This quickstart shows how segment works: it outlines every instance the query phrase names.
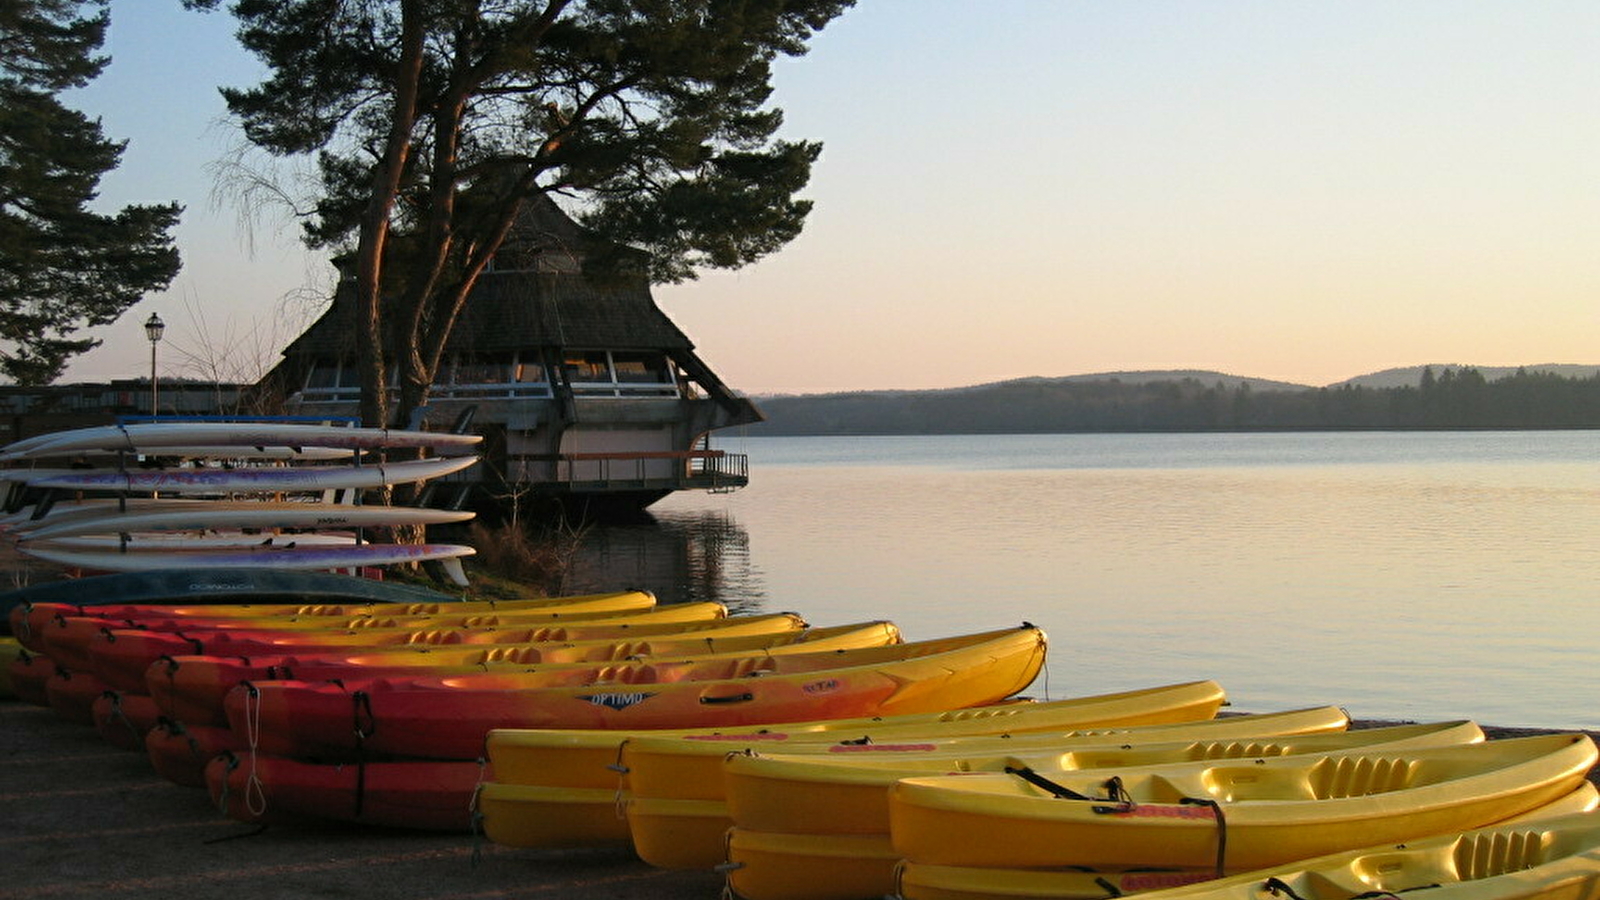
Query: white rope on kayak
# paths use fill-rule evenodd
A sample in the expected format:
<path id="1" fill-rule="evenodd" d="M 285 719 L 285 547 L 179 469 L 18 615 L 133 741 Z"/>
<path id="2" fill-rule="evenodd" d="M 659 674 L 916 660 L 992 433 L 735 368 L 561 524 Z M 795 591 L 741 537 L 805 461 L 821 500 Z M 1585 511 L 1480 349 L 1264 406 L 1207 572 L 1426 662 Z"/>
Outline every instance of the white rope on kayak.
<path id="1" fill-rule="evenodd" d="M 250 754 L 250 763 L 246 778 L 244 795 L 246 809 L 252 815 L 259 818 L 265 814 L 267 807 L 267 800 L 263 784 L 258 776 L 258 748 L 260 732 L 261 701 L 258 689 L 252 684 L 246 683 L 245 714 L 248 747 Z"/>

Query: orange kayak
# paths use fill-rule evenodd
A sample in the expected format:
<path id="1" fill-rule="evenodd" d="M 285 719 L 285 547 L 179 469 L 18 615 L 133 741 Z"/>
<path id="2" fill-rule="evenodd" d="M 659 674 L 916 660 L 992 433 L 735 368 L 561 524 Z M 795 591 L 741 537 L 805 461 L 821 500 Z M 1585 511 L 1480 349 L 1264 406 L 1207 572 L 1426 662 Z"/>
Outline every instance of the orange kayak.
<path id="1" fill-rule="evenodd" d="M 556 672 L 371 682 L 357 691 L 336 683 L 272 682 L 239 684 L 227 696 L 225 706 L 230 726 L 259 751 L 284 756 L 349 755 L 370 752 L 445 759 L 476 759 L 482 754 L 486 733 L 495 728 L 601 728 L 622 729 L 714 727 L 937 711 L 996 702 L 1029 686 L 1044 664 L 1047 641 L 1042 629 L 1023 627 L 883 647 L 825 653 L 613 665 Z"/>

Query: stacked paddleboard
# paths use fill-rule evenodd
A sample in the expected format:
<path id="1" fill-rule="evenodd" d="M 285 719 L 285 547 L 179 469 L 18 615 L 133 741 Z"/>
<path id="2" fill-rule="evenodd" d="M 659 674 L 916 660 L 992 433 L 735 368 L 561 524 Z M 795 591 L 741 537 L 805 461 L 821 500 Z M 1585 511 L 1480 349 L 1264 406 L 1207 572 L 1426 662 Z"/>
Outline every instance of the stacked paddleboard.
<path id="1" fill-rule="evenodd" d="M 355 504 L 362 491 L 441 478 L 466 469 L 478 460 L 471 452 L 480 436 L 277 422 L 206 422 L 146 423 L 88 428 L 33 437 L 0 448 L 0 477 L 8 510 L 0 525 L 19 550 L 38 559 L 79 570 L 129 572 L 193 567 L 351 570 L 438 559 L 454 581 L 466 583 L 459 559 L 474 551 L 460 544 L 376 544 L 366 539 L 369 529 L 432 525 L 469 520 L 471 512 Z M 429 449 L 438 456 L 390 462 L 383 458 L 384 451 Z"/>

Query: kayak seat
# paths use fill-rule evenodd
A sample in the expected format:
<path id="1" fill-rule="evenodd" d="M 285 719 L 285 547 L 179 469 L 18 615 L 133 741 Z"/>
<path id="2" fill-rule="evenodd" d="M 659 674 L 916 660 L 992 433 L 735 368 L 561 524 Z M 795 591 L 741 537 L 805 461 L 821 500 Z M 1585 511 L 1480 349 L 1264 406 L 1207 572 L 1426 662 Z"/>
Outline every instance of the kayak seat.
<path id="1" fill-rule="evenodd" d="M 1309 783 L 1315 796 L 1324 799 L 1350 798 L 1383 793 L 1407 787 L 1413 780 L 1413 767 L 1410 761 L 1403 759 L 1359 756 L 1325 758 L 1314 765 Z"/>
<path id="2" fill-rule="evenodd" d="M 528 646 L 515 646 L 513 647 L 495 647 L 484 651 L 482 661 L 486 663 L 503 663 L 534 664 L 541 661 L 541 652 L 538 647 Z"/>
<path id="3" fill-rule="evenodd" d="M 399 627 L 402 623 L 393 618 L 387 617 L 364 616 L 348 619 L 339 625 L 345 630 L 352 631 L 364 629 L 381 628 L 390 628 Z"/>
<path id="4" fill-rule="evenodd" d="M 436 645 L 459 642 L 459 633 L 442 630 L 423 630 L 410 633 L 405 644 Z"/>
<path id="5" fill-rule="evenodd" d="M 770 656 L 740 658 L 734 662 L 728 677 L 733 678 L 758 677 L 776 671 L 776 660 Z"/>
<path id="6" fill-rule="evenodd" d="M 650 683 L 656 680 L 652 666 L 645 665 L 618 665 L 601 667 L 594 678 L 593 683 L 616 683 L 621 684 Z"/>
<path id="7" fill-rule="evenodd" d="M 1532 868 L 1544 864 L 1551 855 L 1543 834 L 1536 830 L 1510 832 L 1504 831 L 1463 838 L 1457 842 L 1455 850 L 1455 871 L 1462 881 L 1493 877 Z"/>
<path id="8" fill-rule="evenodd" d="M 1280 757 L 1288 754 L 1289 748 L 1278 742 L 1246 741 L 1208 741 L 1198 743 L 1193 746 L 1191 759 L 1199 760 Z"/>
<path id="9" fill-rule="evenodd" d="M 611 645 L 609 658 L 615 660 L 625 660 L 652 655 L 651 647 L 648 641 L 619 641 Z"/>

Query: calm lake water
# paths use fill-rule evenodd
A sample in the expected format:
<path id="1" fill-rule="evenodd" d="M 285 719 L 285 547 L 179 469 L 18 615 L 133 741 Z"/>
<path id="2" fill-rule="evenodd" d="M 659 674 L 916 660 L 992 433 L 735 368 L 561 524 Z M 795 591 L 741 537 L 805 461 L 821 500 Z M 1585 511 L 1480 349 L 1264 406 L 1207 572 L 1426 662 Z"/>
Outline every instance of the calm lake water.
<path id="1" fill-rule="evenodd" d="M 1484 724 L 1600 728 L 1600 431 L 1564 432 L 726 438 L 718 446 L 750 455 L 751 486 L 733 494 L 680 493 L 654 506 L 650 523 L 597 527 L 588 533 L 568 590 L 645 586 L 666 601 L 716 599 L 741 612 L 795 610 L 818 626 L 888 617 L 912 640 L 1033 621 L 1051 635 L 1049 667 L 1029 693 L 1056 698 L 1205 678 L 1221 682 L 1237 710 L 1262 711 L 1332 703 L 1361 718 L 1476 719 Z"/>

